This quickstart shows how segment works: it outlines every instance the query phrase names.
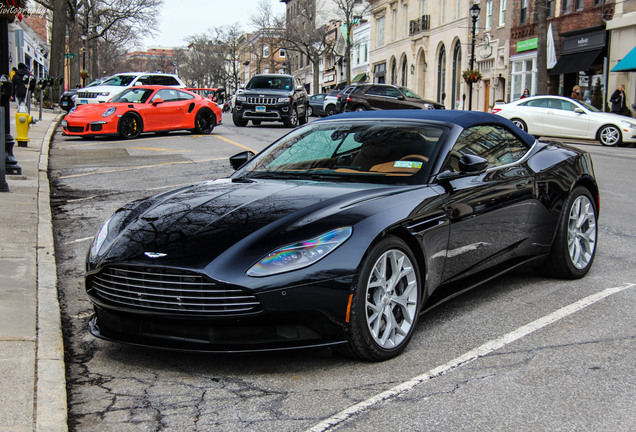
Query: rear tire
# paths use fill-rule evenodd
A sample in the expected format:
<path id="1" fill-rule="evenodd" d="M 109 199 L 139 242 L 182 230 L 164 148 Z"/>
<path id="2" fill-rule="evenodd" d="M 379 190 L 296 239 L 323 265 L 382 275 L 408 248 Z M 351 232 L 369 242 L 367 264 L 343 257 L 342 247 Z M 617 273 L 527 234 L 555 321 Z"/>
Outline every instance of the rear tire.
<path id="1" fill-rule="evenodd" d="M 313 109 L 310 105 L 307 110 L 307 116 L 310 117 L 314 115 L 313 110 Z"/>
<path id="2" fill-rule="evenodd" d="M 360 274 L 355 286 L 350 314 L 349 333 L 349 343 L 338 348 L 342 353 L 348 356 L 373 361 L 383 361 L 394 357 L 403 352 L 412 337 L 417 321 L 421 300 L 420 277 L 414 256 L 404 241 L 394 236 L 388 236 L 372 247 L 363 261 Z"/>
<path id="3" fill-rule="evenodd" d="M 216 124 L 216 119 L 214 114 L 209 108 L 203 108 L 198 111 L 196 115 L 194 124 L 195 126 L 191 133 L 200 134 L 210 134 L 213 130 Z"/>
<path id="4" fill-rule="evenodd" d="M 512 122 L 518 127 L 525 132 L 528 132 L 528 128 L 526 124 L 523 120 L 514 118 L 516 119 L 511 119 Z"/>
<path id="5" fill-rule="evenodd" d="M 550 276 L 566 279 L 577 279 L 586 275 L 591 267 L 595 256 L 598 230 L 597 222 L 598 218 L 596 204 L 590 192 L 582 186 L 577 186 L 567 199 L 550 255 L 545 266 L 546 271 Z"/>
<path id="6" fill-rule="evenodd" d="M 325 108 L 325 112 L 327 116 L 330 116 L 335 114 L 335 106 L 331 104 Z"/>

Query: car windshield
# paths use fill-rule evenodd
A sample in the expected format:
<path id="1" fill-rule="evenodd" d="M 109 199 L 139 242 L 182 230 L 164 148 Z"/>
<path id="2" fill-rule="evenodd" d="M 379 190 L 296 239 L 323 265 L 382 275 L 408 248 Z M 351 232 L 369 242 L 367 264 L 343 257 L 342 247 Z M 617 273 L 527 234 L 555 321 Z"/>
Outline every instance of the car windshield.
<path id="1" fill-rule="evenodd" d="M 134 75 L 118 75 L 110 78 L 103 82 L 101 85 L 118 86 L 122 86 L 124 87 L 130 85 L 133 80 L 134 80 L 136 76 Z"/>
<path id="2" fill-rule="evenodd" d="M 580 101 L 576 101 L 590 111 L 595 112 L 601 112 L 599 109 L 586 102 L 582 101 L 578 100 Z"/>
<path id="3" fill-rule="evenodd" d="M 113 98 L 110 102 L 119 103 L 145 103 L 153 92 L 153 89 L 137 88 L 132 88 L 125 90 L 121 93 Z"/>
<path id="4" fill-rule="evenodd" d="M 419 95 L 413 91 L 407 88 L 403 87 L 399 87 L 400 90 L 406 97 L 410 98 L 421 99 Z"/>
<path id="5" fill-rule="evenodd" d="M 261 77 L 257 76 L 257 77 L 252 78 L 246 87 L 246 89 L 264 89 L 287 90 L 292 90 L 293 86 L 293 82 L 291 78 L 287 77 Z"/>
<path id="6" fill-rule="evenodd" d="M 447 127 L 434 123 L 428 124 L 404 122 L 383 123 L 364 121 L 353 125 L 349 122 L 343 123 L 311 124 L 290 133 L 267 149 L 237 173 L 236 177 L 257 178 L 310 179 L 314 180 L 367 182 L 383 184 L 403 184 L 416 183 L 423 177 L 416 175 L 427 171 L 429 160 L 436 146 L 444 140 L 448 131 Z"/>

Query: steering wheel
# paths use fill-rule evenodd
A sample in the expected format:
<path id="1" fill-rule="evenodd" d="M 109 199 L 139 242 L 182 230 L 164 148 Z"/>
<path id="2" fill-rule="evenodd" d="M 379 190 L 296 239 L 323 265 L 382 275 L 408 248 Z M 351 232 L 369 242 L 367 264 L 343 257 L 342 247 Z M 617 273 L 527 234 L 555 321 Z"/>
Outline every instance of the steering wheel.
<path id="1" fill-rule="evenodd" d="M 412 154 L 404 156 L 399 160 L 401 161 L 420 161 L 424 163 L 428 162 L 429 158 L 420 154 Z"/>

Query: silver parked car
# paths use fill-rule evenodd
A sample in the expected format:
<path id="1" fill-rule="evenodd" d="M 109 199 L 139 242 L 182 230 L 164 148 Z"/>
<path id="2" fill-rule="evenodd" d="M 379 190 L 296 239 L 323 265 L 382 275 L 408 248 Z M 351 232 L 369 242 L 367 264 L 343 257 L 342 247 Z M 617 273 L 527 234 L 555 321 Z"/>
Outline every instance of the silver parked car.
<path id="1" fill-rule="evenodd" d="M 598 140 L 602 144 L 608 146 L 614 146 L 622 144 L 636 143 L 636 119 L 616 114 L 602 112 L 596 108 L 584 102 L 560 96 L 544 95 L 517 100 L 511 103 L 495 106 L 491 112 L 509 119 L 519 127 L 535 136 L 541 136 Z"/>

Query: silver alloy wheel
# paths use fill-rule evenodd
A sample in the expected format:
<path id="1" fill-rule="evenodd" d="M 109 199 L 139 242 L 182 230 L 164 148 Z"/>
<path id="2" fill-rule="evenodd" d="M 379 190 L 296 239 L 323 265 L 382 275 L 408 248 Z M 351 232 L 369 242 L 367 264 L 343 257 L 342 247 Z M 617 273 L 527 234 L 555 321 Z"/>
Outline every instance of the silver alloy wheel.
<path id="1" fill-rule="evenodd" d="M 594 255 L 597 234 L 595 208 L 586 195 L 581 195 L 575 201 L 570 209 L 568 225 L 568 235 L 567 235 L 569 255 L 572 263 L 577 269 L 583 269 L 588 266 Z"/>
<path id="2" fill-rule="evenodd" d="M 523 131 L 527 131 L 526 125 L 522 120 L 518 119 L 513 119 L 512 122 Z"/>
<path id="3" fill-rule="evenodd" d="M 371 335 L 376 343 L 384 349 L 391 349 L 400 345 L 409 334 L 416 318 L 419 291 L 418 293 L 416 273 L 408 256 L 398 249 L 390 249 L 383 253 L 375 263 L 366 286 L 366 321 Z"/>
<path id="4" fill-rule="evenodd" d="M 600 140 L 601 144 L 608 146 L 612 146 L 616 145 L 620 142 L 621 138 L 620 132 L 617 127 L 611 126 L 606 126 L 601 130 L 600 135 Z"/>

